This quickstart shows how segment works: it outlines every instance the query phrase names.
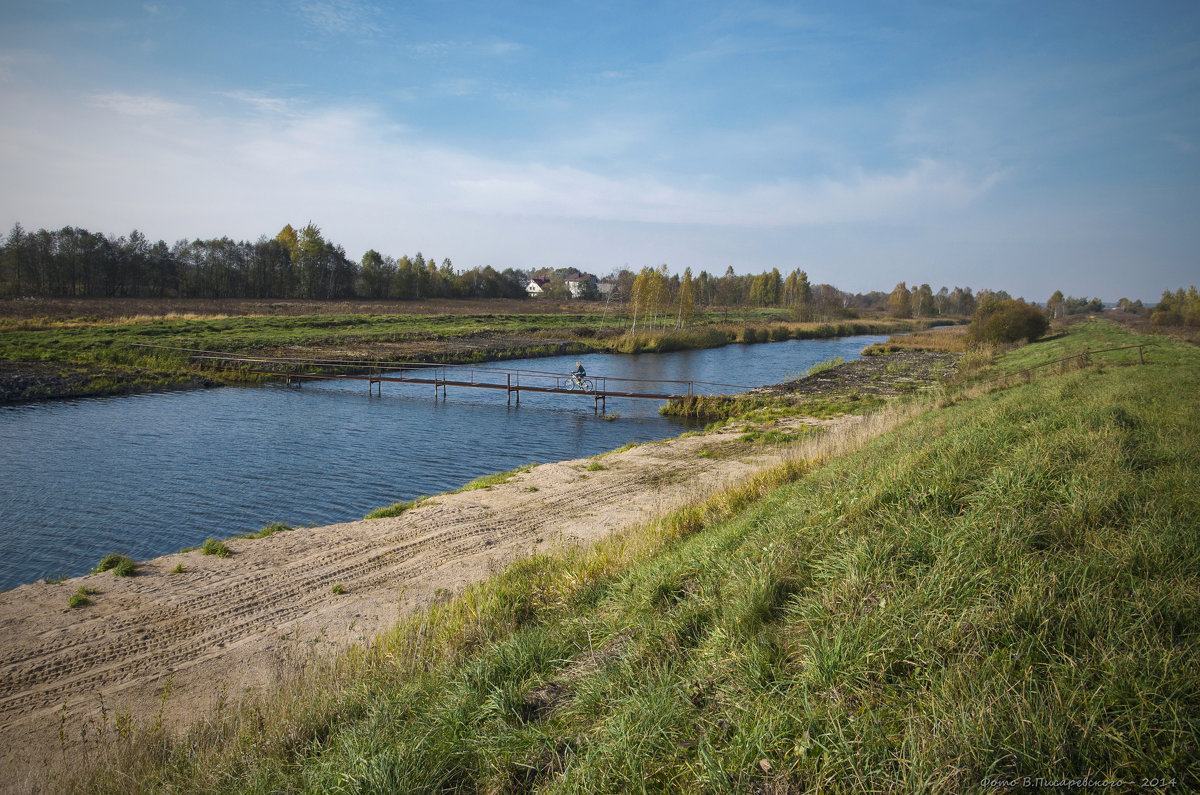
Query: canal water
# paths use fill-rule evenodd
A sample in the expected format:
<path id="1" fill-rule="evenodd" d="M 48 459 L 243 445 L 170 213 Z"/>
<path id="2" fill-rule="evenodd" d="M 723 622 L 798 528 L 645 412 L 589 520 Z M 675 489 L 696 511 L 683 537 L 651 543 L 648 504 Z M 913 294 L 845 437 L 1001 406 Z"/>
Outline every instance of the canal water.
<path id="1" fill-rule="evenodd" d="M 433 386 L 384 384 L 381 395 L 369 396 L 365 381 L 320 381 L 299 389 L 278 385 L 47 402 L 0 408 L 0 539 L 6 552 L 0 559 L 0 591 L 41 578 L 83 575 L 110 551 L 143 560 L 200 544 L 208 537 L 224 538 L 257 530 L 268 523 L 325 524 L 358 519 L 377 507 L 458 487 L 475 477 L 531 463 L 587 457 L 625 444 L 671 437 L 686 429 L 683 423 L 658 416 L 659 401 L 610 399 L 606 409 L 621 416 L 609 422 L 594 415 L 591 396 L 522 394 L 519 407 L 508 405 L 504 390 L 449 388 L 446 400 L 434 400 Z M 591 377 L 694 380 L 753 386 L 780 382 L 832 357 L 857 358 L 864 347 L 886 337 L 860 336 L 829 340 L 806 340 L 634 356 L 599 354 L 483 364 L 480 369 L 523 369 L 567 374 L 580 359 Z M 638 391 L 677 391 L 650 383 Z M 610 381 L 609 390 L 629 388 Z"/>

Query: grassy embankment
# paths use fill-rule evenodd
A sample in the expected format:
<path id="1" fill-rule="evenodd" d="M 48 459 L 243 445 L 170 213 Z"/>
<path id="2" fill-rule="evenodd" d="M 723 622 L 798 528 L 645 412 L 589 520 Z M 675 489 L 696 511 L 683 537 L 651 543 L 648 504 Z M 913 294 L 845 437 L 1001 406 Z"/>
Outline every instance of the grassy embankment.
<path id="1" fill-rule="evenodd" d="M 907 321 L 873 320 L 832 323 L 788 323 L 780 310 L 749 310 L 732 313 L 699 313 L 692 328 L 626 334 L 629 320 L 614 307 L 612 312 L 540 312 L 535 305 L 528 314 L 430 314 L 412 311 L 421 305 L 396 304 L 395 309 L 407 314 L 346 314 L 126 317 L 0 317 L 0 374 L 15 363 L 26 363 L 9 400 L 146 391 L 180 385 L 207 385 L 255 380 L 239 371 L 199 369 L 185 353 L 139 348 L 139 344 L 231 352 L 330 357 L 360 361 L 430 361 L 457 363 L 592 352 L 654 352 L 718 346 L 734 342 L 762 342 L 795 338 L 823 338 L 864 333 L 884 333 L 912 327 Z"/>
<path id="2" fill-rule="evenodd" d="M 238 712 L 222 714 L 174 744 L 154 735 L 117 742 L 87 788 L 106 791 L 184 788 L 220 791 L 729 791 L 743 792 L 976 790 L 985 778 L 1122 780 L 1165 777 L 1181 790 L 1199 784 L 1200 678 L 1200 353 L 1193 346 L 1161 340 L 1146 367 L 1094 366 L 1003 390 L 946 394 L 924 412 L 914 405 L 883 435 L 842 440 L 847 451 L 827 449 L 823 464 L 790 463 L 730 493 L 715 495 L 660 522 L 580 551 L 535 556 L 443 605 L 409 618 L 371 649 L 310 670 L 290 687 Z M 1001 368 L 1056 358 L 1060 352 L 1133 338 L 1106 325 L 1090 324 L 999 358 Z"/>

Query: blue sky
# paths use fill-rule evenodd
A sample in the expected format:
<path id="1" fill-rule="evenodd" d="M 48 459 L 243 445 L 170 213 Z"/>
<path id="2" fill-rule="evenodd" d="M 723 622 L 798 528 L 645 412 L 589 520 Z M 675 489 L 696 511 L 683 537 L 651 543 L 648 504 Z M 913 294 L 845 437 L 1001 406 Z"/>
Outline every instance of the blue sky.
<path id="1" fill-rule="evenodd" d="M 851 290 L 888 289 L 898 281 L 1000 288 L 1041 301 L 1052 292 L 1150 299 L 1167 289 L 1200 281 L 1200 4 L 1156 2 L 767 3 L 741 2 L 368 3 L 343 0 L 196 3 L 9 0 L 0 11 L 0 221 L 32 228 L 71 225 L 120 235 L 137 228 L 154 240 L 222 236 L 248 240 L 312 220 L 356 259 L 366 250 L 450 257 L 458 267 L 576 266 L 598 272 L 660 264 L 715 272 L 805 268 L 813 279 Z"/>

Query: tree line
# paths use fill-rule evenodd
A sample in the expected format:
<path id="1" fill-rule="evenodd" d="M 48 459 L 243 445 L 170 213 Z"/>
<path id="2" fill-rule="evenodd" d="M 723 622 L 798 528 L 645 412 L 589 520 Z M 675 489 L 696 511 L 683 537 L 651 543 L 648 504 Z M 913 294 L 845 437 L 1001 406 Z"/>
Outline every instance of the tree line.
<path id="1" fill-rule="evenodd" d="M 941 288 L 935 293 L 927 283 L 911 290 L 902 281 L 890 292 L 849 293 L 826 283 L 813 284 L 804 269 L 794 269 L 785 278 L 777 267 L 759 274 L 737 275 L 730 266 L 721 277 L 702 270 L 695 277 L 689 267 L 681 274 L 669 274 L 665 264 L 657 268 L 644 267 L 636 274 L 626 270 L 617 273 L 617 293 L 630 301 L 634 328 L 680 327 L 687 324 L 696 307 L 785 308 L 792 319 L 798 321 L 823 321 L 858 317 L 863 313 L 883 312 L 898 317 L 928 318 L 953 315 L 969 315 L 975 311 L 977 300 L 970 287 Z M 1001 291 L 998 295 L 1007 299 L 1008 294 Z M 985 290 L 980 295 L 993 294 Z"/>
<path id="2" fill-rule="evenodd" d="M 296 231 L 289 223 L 273 238 L 236 242 L 227 237 L 207 240 L 181 240 L 170 246 L 162 240 L 152 243 L 139 231 L 117 238 L 75 227 L 27 232 L 17 223 L 0 247 L 0 297 L 74 297 L 310 299 L 418 299 L 436 297 L 488 298 L 525 296 L 525 275 L 510 268 L 500 273 L 490 266 L 457 272 L 448 258 L 440 263 L 420 253 L 395 259 L 369 250 L 359 263 L 349 259 L 341 246 L 325 239 L 317 225 L 310 223 Z"/>
<path id="3" fill-rule="evenodd" d="M 531 275 L 547 277 L 549 295 L 566 299 L 564 280 L 575 269 L 497 270 L 489 266 L 457 271 L 451 261 L 418 253 L 394 258 L 369 249 L 357 263 L 310 222 L 298 230 L 287 224 L 278 234 L 251 242 L 227 238 L 151 242 L 139 230 L 118 238 L 75 227 L 27 232 L 17 223 L 0 245 L 0 297 L 75 297 L 419 300 L 429 298 L 523 298 Z M 588 282 L 580 298 L 630 302 L 636 329 L 687 325 L 697 308 L 784 308 L 795 321 L 833 320 L 882 311 L 897 317 L 931 318 L 944 315 L 969 316 L 986 290 L 975 296 L 969 287 L 934 290 L 926 283 L 911 289 L 902 281 L 890 292 L 848 293 L 826 283 L 813 284 L 804 270 L 798 268 L 785 275 L 777 268 L 757 274 L 737 275 L 730 265 L 721 276 L 707 272 L 673 274 L 663 265 L 634 271 L 619 268 L 606 278 L 613 288 L 604 296 Z"/>

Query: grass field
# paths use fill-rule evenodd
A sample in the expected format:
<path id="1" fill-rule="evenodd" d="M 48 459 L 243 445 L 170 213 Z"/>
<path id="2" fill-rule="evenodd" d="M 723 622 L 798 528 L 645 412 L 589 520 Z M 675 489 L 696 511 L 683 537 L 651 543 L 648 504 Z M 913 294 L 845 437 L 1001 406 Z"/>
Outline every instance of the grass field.
<path id="1" fill-rule="evenodd" d="M 151 733 L 119 743 L 80 789 L 96 791 L 547 792 L 860 792 L 973 791 L 990 779 L 1126 781 L 1167 779 L 1178 792 L 1200 785 L 1200 537 L 1200 350 L 1162 339 L 1147 367 L 1099 365 L 992 392 L 968 387 L 897 418 L 893 430 L 819 463 L 792 463 L 757 481 L 585 551 L 534 556 L 448 603 L 406 620 L 372 648 L 300 675 L 292 686 L 207 724 L 177 743 Z M 1063 351 L 1137 339 L 1128 332 L 1097 322 L 999 357 L 1001 369 L 1058 357 Z"/>
<path id="2" fill-rule="evenodd" d="M 432 361 L 458 363 L 591 352 L 641 353 L 712 347 L 733 343 L 885 333 L 909 329 L 913 323 L 883 318 L 832 323 L 790 323 L 781 309 L 698 312 L 690 328 L 629 331 L 630 321 L 620 305 L 528 301 L 418 302 L 348 304 L 228 301 L 193 302 L 115 301 L 0 302 L 0 403 L 10 391 L 5 384 L 23 378 L 19 399 L 119 393 L 209 382 L 236 383 L 254 379 L 234 370 L 201 370 L 185 353 L 168 348 L 375 361 Z"/>

